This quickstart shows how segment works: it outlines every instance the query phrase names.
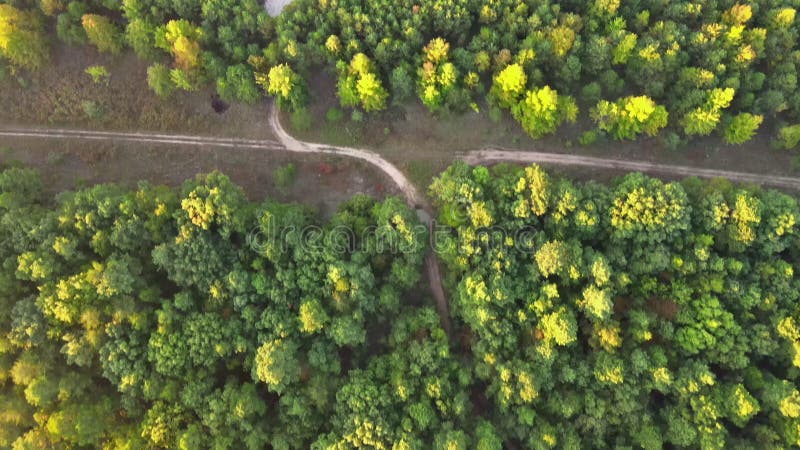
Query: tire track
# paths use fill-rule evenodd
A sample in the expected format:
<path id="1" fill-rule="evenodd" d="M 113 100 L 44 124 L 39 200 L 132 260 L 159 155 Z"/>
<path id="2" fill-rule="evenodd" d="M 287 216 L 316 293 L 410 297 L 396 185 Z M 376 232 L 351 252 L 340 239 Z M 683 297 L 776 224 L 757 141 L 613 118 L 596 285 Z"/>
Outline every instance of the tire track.
<path id="1" fill-rule="evenodd" d="M 607 158 L 603 158 L 566 154 L 558 154 L 528 151 L 521 151 L 493 148 L 487 148 L 482 150 L 469 152 L 463 155 L 463 160 L 472 165 L 490 162 L 511 162 L 536 163 L 553 165 L 589 167 L 625 171 L 633 171 L 673 175 L 682 177 L 695 176 L 702 178 L 726 178 L 733 181 L 800 190 L 800 178 L 772 175 L 763 175 L 751 173 L 673 165 Z"/>
<path id="2" fill-rule="evenodd" d="M 270 107 L 268 122 L 277 140 L 267 139 L 263 140 L 198 136 L 178 134 L 94 131 L 69 129 L 15 128 L 0 129 L 0 136 L 29 138 L 95 140 L 162 144 L 261 149 L 272 151 L 287 151 L 297 153 L 320 153 L 359 159 L 377 168 L 396 184 L 410 207 L 426 209 L 431 217 L 431 208 L 403 172 L 390 162 L 377 153 L 369 150 L 349 147 L 328 145 L 297 140 L 283 129 L 276 107 Z M 471 165 L 499 162 L 534 163 L 549 165 L 575 166 L 625 171 L 635 171 L 684 177 L 695 176 L 702 178 L 726 178 L 733 181 L 800 190 L 800 178 L 664 164 L 566 154 L 559 154 L 488 147 L 483 149 L 454 155 Z M 426 271 L 431 290 L 444 328 L 450 332 L 449 310 L 441 279 L 438 260 L 434 252 L 430 252 L 425 259 Z M 429 218 L 426 224 L 432 233 L 433 222 Z"/>

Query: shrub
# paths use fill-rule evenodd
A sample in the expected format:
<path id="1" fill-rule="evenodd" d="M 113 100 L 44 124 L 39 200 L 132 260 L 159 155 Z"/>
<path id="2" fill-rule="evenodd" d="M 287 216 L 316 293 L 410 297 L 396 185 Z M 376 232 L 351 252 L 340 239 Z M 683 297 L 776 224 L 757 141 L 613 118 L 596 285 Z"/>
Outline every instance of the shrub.
<path id="1" fill-rule="evenodd" d="M 293 129 L 301 131 L 306 131 L 310 129 L 313 123 L 313 119 L 310 113 L 307 108 L 300 108 L 295 110 L 291 114 L 290 119 Z"/>
<path id="2" fill-rule="evenodd" d="M 341 121 L 344 115 L 343 111 L 341 109 L 333 107 L 334 108 L 329 108 L 326 112 L 326 120 L 332 123 Z"/>
<path id="3" fill-rule="evenodd" d="M 108 52 L 113 54 L 117 54 L 123 49 L 123 42 L 121 33 L 117 28 L 107 17 L 94 14 L 87 14 L 82 16 L 81 22 L 89 40 L 100 52 Z"/>
<path id="4" fill-rule="evenodd" d="M 101 105 L 94 101 L 87 100 L 81 102 L 82 109 L 87 117 L 92 120 L 100 120 L 104 115 L 104 110 Z"/>
<path id="5" fill-rule="evenodd" d="M 108 85 L 108 81 L 110 74 L 104 66 L 100 65 L 94 65 L 86 68 L 84 72 L 91 77 L 93 83 L 98 84 L 102 82 Z"/>
<path id="6" fill-rule="evenodd" d="M 594 130 L 589 130 L 583 133 L 582 133 L 577 142 L 582 146 L 589 146 L 595 143 L 598 137 L 598 133 Z"/>
<path id="7" fill-rule="evenodd" d="M 286 190 L 294 183 L 296 175 L 296 168 L 294 164 L 290 163 L 273 169 L 273 180 L 275 187 L 282 191 Z"/>
<path id="8" fill-rule="evenodd" d="M 775 147 L 783 149 L 791 149 L 797 146 L 800 141 L 800 123 L 795 125 L 785 126 L 780 128 L 777 139 L 772 143 Z"/>
<path id="9" fill-rule="evenodd" d="M 167 97 L 174 91 L 175 87 L 172 82 L 170 76 L 170 70 L 162 64 L 158 63 L 151 65 L 147 70 L 147 82 L 149 87 L 160 97 Z"/>

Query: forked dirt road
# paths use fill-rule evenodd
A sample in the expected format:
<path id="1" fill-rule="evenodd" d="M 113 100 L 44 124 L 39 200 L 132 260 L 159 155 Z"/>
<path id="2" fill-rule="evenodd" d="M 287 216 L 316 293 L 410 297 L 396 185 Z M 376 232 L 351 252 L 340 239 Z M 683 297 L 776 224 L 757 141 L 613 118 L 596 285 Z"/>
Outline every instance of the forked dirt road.
<path id="1" fill-rule="evenodd" d="M 0 128 L 0 136 L 32 138 L 92 140 L 183 145 L 199 145 L 235 148 L 246 148 L 303 153 L 329 154 L 359 159 L 373 165 L 391 179 L 403 193 L 410 207 L 430 209 L 411 181 L 393 164 L 377 153 L 370 150 L 299 141 L 286 132 L 280 122 L 276 108 L 270 108 L 268 121 L 277 140 L 257 140 L 233 138 L 224 138 L 171 134 L 110 132 L 68 129 L 26 128 Z M 635 171 L 681 177 L 694 176 L 705 178 L 723 177 L 733 181 L 800 190 L 800 178 L 709 169 L 626 160 L 599 158 L 574 155 L 487 148 L 453 156 L 473 165 L 494 162 L 510 162 L 533 163 L 548 165 L 575 166 L 626 171 Z M 445 329 L 450 331 L 448 305 L 442 285 L 436 256 L 431 252 L 426 257 L 425 262 L 430 288 Z"/>

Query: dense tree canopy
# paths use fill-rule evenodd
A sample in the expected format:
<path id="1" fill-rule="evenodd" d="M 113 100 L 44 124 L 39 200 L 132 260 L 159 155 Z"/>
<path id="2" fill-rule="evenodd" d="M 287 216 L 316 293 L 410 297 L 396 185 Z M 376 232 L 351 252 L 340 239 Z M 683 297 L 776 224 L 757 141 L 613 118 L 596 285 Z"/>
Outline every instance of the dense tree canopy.
<path id="1" fill-rule="evenodd" d="M 798 306 L 800 298 L 800 245 L 798 201 L 780 192 L 738 188 L 725 181 L 666 183 L 638 174 L 627 175 L 606 186 L 595 183 L 578 184 L 551 176 L 536 166 L 523 168 L 501 165 L 490 169 L 456 164 L 436 179 L 430 191 L 450 232 L 439 245 L 448 267 L 453 312 L 463 323 L 477 378 L 483 381 L 493 408 L 491 416 L 497 433 L 520 448 L 786 448 L 800 445 L 795 405 L 798 392 Z"/>
<path id="2" fill-rule="evenodd" d="M 36 172 L 15 167 L 0 174 L 0 446 L 17 448 L 86 447 L 108 448 L 461 449 L 617 447 L 784 448 L 799 446 L 800 301 L 800 207 L 795 199 L 779 192 L 733 186 L 724 180 L 667 182 L 632 173 L 605 185 L 556 178 L 537 166 L 470 167 L 457 163 L 433 181 L 429 192 L 440 210 L 435 246 L 443 262 L 456 330 L 448 337 L 433 309 L 420 302 L 418 285 L 427 231 L 397 198 L 352 197 L 326 222 L 303 205 L 251 201 L 226 177 L 218 173 L 199 176 L 177 189 L 141 184 L 135 189 L 103 184 L 49 198 Z"/>
<path id="3" fill-rule="evenodd" d="M 338 79 L 336 90 L 343 106 L 373 113 L 416 98 L 432 112 L 478 110 L 484 98 L 492 108 L 507 109 L 527 133 L 536 138 L 553 132 L 562 121 L 583 117 L 595 119 L 596 133 L 615 139 L 630 139 L 640 135 L 654 136 L 664 127 L 687 138 L 715 134 L 731 145 L 748 141 L 763 122 L 773 123 L 779 147 L 791 143 L 780 130 L 800 123 L 800 92 L 798 88 L 798 26 L 794 0 L 646 1 L 462 0 L 294 0 L 278 18 L 268 17 L 260 1 L 203 0 L 198 2 L 147 0 L 128 0 L 121 2 L 44 0 L 0 7 L 0 54 L 13 66 L 36 70 L 46 63 L 48 45 L 44 30 L 53 21 L 58 38 L 71 45 L 91 43 L 101 51 L 118 52 L 124 44 L 155 64 L 159 83 L 149 83 L 159 94 L 175 89 L 193 90 L 210 83 L 224 99 L 251 102 L 258 97 L 254 79 L 287 107 L 300 108 L 306 103 L 305 80 L 324 67 Z M 269 74 L 282 78 L 269 83 Z M 558 107 L 550 105 L 556 92 Z"/>
<path id="4" fill-rule="evenodd" d="M 366 367 L 371 353 L 382 350 L 388 320 L 411 306 L 401 307 L 401 299 L 418 281 L 426 232 L 409 209 L 396 198 L 377 201 L 360 195 L 345 203 L 326 224 L 302 205 L 249 202 L 240 189 L 219 173 L 200 176 L 177 190 L 143 184 L 132 190 L 109 184 L 61 194 L 53 203 L 43 195 L 41 179 L 31 170 L 11 169 L 0 173 L 0 307 L 0 447 L 29 448 L 306 448 L 326 431 L 350 367 Z M 420 354 L 440 357 L 448 345 L 434 312 L 418 312 L 432 341 L 422 340 Z M 465 389 L 470 377 L 442 379 L 443 394 L 453 389 Z M 413 340 L 408 328 L 397 328 L 391 344 L 402 352 L 400 339 Z M 467 370 L 454 363 L 436 362 L 457 372 Z M 392 367 L 408 371 L 402 364 L 419 364 L 407 358 Z M 429 368 L 433 377 L 438 376 L 437 366 Z M 412 432 L 409 436 L 420 440 L 424 435 Z M 446 410 L 444 419 L 456 415 Z"/>

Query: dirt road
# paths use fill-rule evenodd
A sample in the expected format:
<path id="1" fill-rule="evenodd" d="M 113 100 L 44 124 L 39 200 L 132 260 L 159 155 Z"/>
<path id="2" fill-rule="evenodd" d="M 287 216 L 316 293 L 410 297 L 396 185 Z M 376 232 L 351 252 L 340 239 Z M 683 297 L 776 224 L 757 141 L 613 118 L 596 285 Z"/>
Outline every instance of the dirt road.
<path id="1" fill-rule="evenodd" d="M 285 148 L 290 151 L 304 153 L 323 153 L 356 158 L 364 161 L 374 166 L 387 175 L 402 191 L 411 207 L 419 206 L 424 202 L 424 198 L 420 196 L 411 181 L 394 165 L 375 152 L 369 150 L 346 147 L 336 146 L 300 141 L 294 138 L 285 131 L 280 122 L 277 109 L 272 107 L 269 114 L 269 123 L 274 134 Z"/>
<path id="2" fill-rule="evenodd" d="M 272 140 L 256 140 L 233 138 L 223 138 L 183 135 L 177 134 L 136 133 L 60 129 L 30 128 L 0 128 L 0 136 L 57 139 L 93 140 L 125 142 L 184 145 L 204 145 L 237 148 L 252 148 L 272 150 L 285 150 L 279 142 Z"/>
<path id="3" fill-rule="evenodd" d="M 172 134 L 111 132 L 82 130 L 31 128 L 0 128 L 0 136 L 16 137 L 73 139 L 82 140 L 96 140 L 183 145 L 200 145 L 239 148 L 251 148 L 286 151 L 301 153 L 321 153 L 360 159 L 379 169 L 394 182 L 403 193 L 410 207 L 430 209 L 409 179 L 394 165 L 375 152 L 369 150 L 299 141 L 287 133 L 281 125 L 277 111 L 273 106 L 270 110 L 268 121 L 277 140 L 259 140 L 209 137 Z M 757 174 L 651 163 L 638 161 L 610 159 L 572 155 L 487 148 L 454 156 L 472 165 L 500 161 L 586 167 L 663 174 L 682 177 L 693 176 L 704 178 L 721 177 L 736 181 L 800 190 L 800 178 Z M 442 285 L 437 257 L 431 252 L 425 259 L 426 270 L 431 290 L 444 327 L 450 330 L 448 305 Z"/>
<path id="4" fill-rule="evenodd" d="M 579 166 L 626 171 L 634 171 L 655 174 L 662 174 L 681 177 L 696 176 L 702 178 L 725 178 L 738 182 L 748 183 L 800 190 L 800 178 L 749 173 L 671 165 L 629 160 L 611 159 L 573 155 L 488 148 L 482 150 L 469 152 L 462 155 L 462 159 L 469 164 L 473 165 L 500 161 L 524 163 L 536 163 L 546 165 Z"/>

